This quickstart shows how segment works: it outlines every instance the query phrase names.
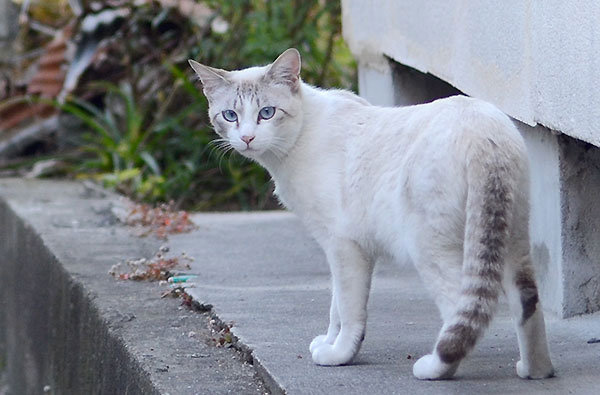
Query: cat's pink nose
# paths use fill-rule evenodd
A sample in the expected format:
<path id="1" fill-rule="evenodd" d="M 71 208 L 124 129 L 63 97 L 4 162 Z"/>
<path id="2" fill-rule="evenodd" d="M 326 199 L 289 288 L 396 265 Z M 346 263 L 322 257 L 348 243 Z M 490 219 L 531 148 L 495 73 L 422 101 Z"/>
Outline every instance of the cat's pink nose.
<path id="1" fill-rule="evenodd" d="M 244 142 L 249 146 L 250 142 L 254 140 L 255 138 L 255 136 L 242 136 L 241 139 Z"/>

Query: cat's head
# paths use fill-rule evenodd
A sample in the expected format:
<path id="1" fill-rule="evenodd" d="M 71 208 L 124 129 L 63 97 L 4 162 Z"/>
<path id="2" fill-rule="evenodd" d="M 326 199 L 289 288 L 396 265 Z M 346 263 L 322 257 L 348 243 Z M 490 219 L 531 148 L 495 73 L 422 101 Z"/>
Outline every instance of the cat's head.
<path id="1" fill-rule="evenodd" d="M 283 53 L 270 65 L 234 71 L 227 71 L 206 66 L 192 60 L 189 63 L 201 80 L 204 92 L 209 101 L 209 117 L 217 133 L 238 152 L 247 157 L 257 159 L 268 154 L 281 158 L 285 156 L 296 141 L 302 125 L 302 110 L 300 70 L 301 63 L 300 55 L 296 49 L 288 49 Z"/>

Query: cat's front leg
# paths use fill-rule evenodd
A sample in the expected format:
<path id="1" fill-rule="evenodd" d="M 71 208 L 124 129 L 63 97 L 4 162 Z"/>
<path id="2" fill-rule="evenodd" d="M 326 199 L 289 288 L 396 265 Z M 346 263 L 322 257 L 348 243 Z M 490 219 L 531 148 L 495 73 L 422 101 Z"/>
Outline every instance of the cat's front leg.
<path id="1" fill-rule="evenodd" d="M 336 240 L 326 252 L 331 269 L 333 284 L 332 310 L 331 315 L 333 319 L 330 323 L 330 329 L 324 338 L 317 337 L 311 344 L 312 360 L 319 365 L 340 365 L 349 363 L 359 350 L 365 333 L 367 313 L 367 304 L 371 281 L 372 265 L 366 258 L 357 244 L 349 240 Z M 339 332 L 331 343 L 337 329 L 334 307 L 336 306 L 339 317 Z"/>
<path id="2" fill-rule="evenodd" d="M 311 353 L 318 347 L 323 344 L 328 344 L 332 345 L 335 341 L 340 330 L 341 326 L 338 310 L 337 303 L 336 292 L 333 290 L 331 299 L 330 316 L 329 326 L 326 335 L 319 335 L 314 338 L 309 347 Z"/>

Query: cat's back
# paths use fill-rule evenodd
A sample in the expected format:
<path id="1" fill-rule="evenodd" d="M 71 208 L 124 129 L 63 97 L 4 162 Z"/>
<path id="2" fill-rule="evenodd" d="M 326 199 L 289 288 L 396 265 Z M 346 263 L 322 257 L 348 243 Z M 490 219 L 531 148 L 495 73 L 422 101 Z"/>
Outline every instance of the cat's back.
<path id="1" fill-rule="evenodd" d="M 498 150 L 518 157 L 525 161 L 526 153 L 525 145 L 521 135 L 510 118 L 495 106 L 482 100 L 461 95 L 436 100 L 429 103 L 404 107 L 379 109 L 380 114 L 375 116 L 379 121 L 378 129 L 382 132 L 381 138 L 395 142 L 394 147 L 405 153 L 411 151 L 417 156 L 436 155 L 435 151 L 446 151 L 449 155 L 460 158 L 465 158 L 469 156 L 467 151 L 477 150 L 491 142 L 496 146 Z"/>
<path id="2" fill-rule="evenodd" d="M 431 157 L 437 158 L 437 162 L 443 167 L 444 161 L 454 158 L 467 158 L 466 150 L 475 149 L 481 143 L 494 142 L 501 151 L 513 152 L 524 158 L 525 154 L 524 141 L 510 118 L 492 104 L 478 99 L 458 95 L 419 105 L 396 107 L 382 107 L 358 104 L 347 98 L 340 98 L 340 116 L 336 116 L 333 128 L 339 130 L 339 136 L 345 143 L 346 151 L 351 157 L 365 158 L 375 166 L 387 167 L 386 164 L 396 167 L 402 162 L 412 161 L 418 163 Z"/>
<path id="3" fill-rule="evenodd" d="M 508 116 L 492 104 L 482 100 L 461 95 L 457 95 L 446 98 L 439 99 L 430 103 L 412 106 L 413 114 L 412 122 L 424 124 L 422 130 L 432 129 L 432 133 L 443 134 L 444 129 L 450 133 L 458 133 L 464 138 L 472 137 L 502 139 L 508 138 L 517 141 L 522 141 L 520 134 Z"/>
<path id="4" fill-rule="evenodd" d="M 332 121 L 337 124 L 351 122 L 356 116 L 363 117 L 368 113 L 368 109 L 374 107 L 366 100 L 353 92 L 342 89 L 324 89 L 312 86 L 307 84 L 303 84 L 303 95 L 305 98 L 305 110 L 312 112 L 327 113 L 327 117 L 324 121 Z"/>
<path id="5" fill-rule="evenodd" d="M 524 144 L 520 134 L 509 117 L 493 105 L 482 100 L 462 95 L 439 99 L 428 103 L 401 107 L 383 107 L 371 105 L 364 99 L 351 92 L 342 90 L 320 90 L 320 94 L 324 95 L 330 109 L 329 122 L 332 130 L 338 130 L 350 144 L 365 149 L 374 143 L 379 148 L 383 148 L 378 142 L 385 142 L 389 149 L 397 149 L 403 151 L 411 146 L 422 144 L 426 145 L 438 142 L 447 145 L 451 142 L 467 142 L 473 140 L 489 139 L 501 145 L 515 145 L 512 149 L 524 150 Z M 462 147 L 467 144 L 457 144 Z"/>
<path id="6" fill-rule="evenodd" d="M 374 236 L 378 243 L 394 248 L 386 240 L 402 239 L 398 232 L 408 220 L 415 227 L 427 225 L 439 233 L 447 235 L 442 238 L 445 243 L 460 245 L 465 218 L 464 210 L 469 184 L 486 181 L 474 179 L 475 173 L 484 178 L 487 171 L 495 166 L 503 167 L 504 175 L 511 178 L 508 182 L 519 190 L 526 191 L 527 155 L 522 137 L 510 119 L 496 107 L 483 101 L 463 96 L 455 96 L 420 105 L 394 108 L 388 107 L 365 107 L 363 115 L 374 121 L 345 142 L 345 195 L 351 218 L 362 218 L 354 227 Z"/>
<path id="7" fill-rule="evenodd" d="M 431 200 L 431 196 L 462 196 L 468 168 L 483 158 L 498 156 L 510 159 L 516 167 L 523 169 L 527 168 L 527 155 L 523 139 L 510 118 L 494 106 L 484 101 L 464 96 L 454 96 L 424 104 L 394 108 L 370 106 L 360 109 L 349 116 L 353 124 L 347 123 L 345 133 L 348 137 L 344 143 L 347 185 L 355 185 L 370 197 L 360 204 L 375 200 L 369 191 L 383 191 L 392 196 L 405 193 L 397 190 L 403 185 L 410 185 L 413 191 L 417 191 L 414 201 Z"/>

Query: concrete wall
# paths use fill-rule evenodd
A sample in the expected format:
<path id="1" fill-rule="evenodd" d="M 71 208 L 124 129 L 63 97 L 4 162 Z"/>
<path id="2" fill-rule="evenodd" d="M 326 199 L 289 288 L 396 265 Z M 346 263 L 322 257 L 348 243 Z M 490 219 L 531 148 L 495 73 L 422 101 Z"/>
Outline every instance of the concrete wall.
<path id="1" fill-rule="evenodd" d="M 119 281 L 108 274 L 109 269 L 118 262 L 152 256 L 165 241 L 151 236 L 140 238 L 133 229 L 120 223 L 111 210 L 127 213 L 129 205 L 112 194 L 74 182 L 55 180 L 2 179 L 0 183 L 0 395 L 81 395 L 96 394 L 119 395 L 214 394 L 279 393 L 279 382 L 266 389 L 258 373 L 250 347 L 240 342 L 228 347 L 216 347 L 211 338 L 226 325 L 213 311 L 200 314 L 194 301 L 191 309 L 185 308 L 180 298 L 160 297 L 168 288 L 143 281 Z M 188 234 L 189 243 L 200 238 L 199 234 Z M 223 278 L 222 271 L 214 271 L 216 278 Z M 260 374 L 270 374 L 264 367 Z"/>
<path id="2" fill-rule="evenodd" d="M 353 52 L 362 64 L 381 64 L 382 54 L 424 73 L 428 72 L 459 88 L 463 92 L 492 102 L 508 114 L 530 126 L 540 124 L 596 145 L 600 145 L 600 104 L 600 93 L 600 56 L 600 2 L 593 0 L 564 1 L 560 0 L 451 1 L 441 0 L 376 0 L 358 1 L 344 0 L 343 5 L 344 34 Z"/>
<path id="3" fill-rule="evenodd" d="M 6 381 L 6 395 L 36 394 L 159 394 L 147 374 L 127 349 L 122 338 L 115 333 L 113 323 L 100 313 L 98 303 L 101 298 L 84 288 L 80 282 L 86 275 L 81 268 L 88 262 L 96 263 L 98 256 L 91 253 L 83 260 L 74 277 L 48 248 L 48 241 L 57 233 L 48 228 L 44 229 L 45 239 L 40 236 L 37 229 L 19 217 L 4 200 L 9 184 L 3 181 L 0 185 L 0 331 L 0 372 Z M 50 199 L 38 198 L 37 207 L 29 206 L 30 214 L 51 208 L 43 207 Z M 99 240 L 105 232 L 97 229 L 80 239 Z M 102 281 L 107 275 L 105 265 L 96 267 L 95 277 Z M 65 250 L 70 250 L 77 238 L 74 234 L 64 245 Z M 60 196 L 60 187 L 50 193 Z M 93 251 L 93 247 L 84 251 Z"/>
<path id="4" fill-rule="evenodd" d="M 600 2 L 517 1 L 489 2 L 460 0 L 449 2 L 441 0 L 413 1 L 347 1 L 342 1 L 344 35 L 359 63 L 359 89 L 362 96 L 378 105 L 407 105 L 421 103 L 459 93 L 463 93 L 490 101 L 515 119 L 528 147 L 530 157 L 532 209 L 530 224 L 533 257 L 536 264 L 545 309 L 563 317 L 600 310 L 600 212 L 596 203 L 600 200 L 600 150 L 593 146 L 600 144 L 600 93 L 596 88 L 600 82 L 600 32 Z"/>

